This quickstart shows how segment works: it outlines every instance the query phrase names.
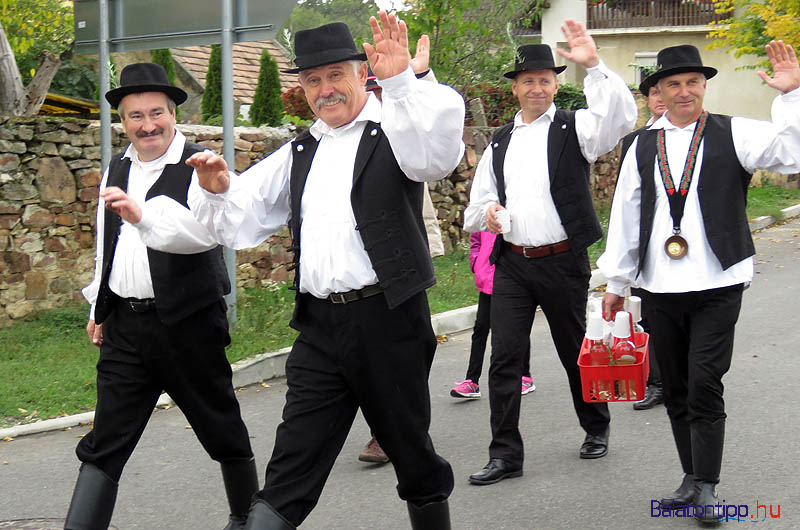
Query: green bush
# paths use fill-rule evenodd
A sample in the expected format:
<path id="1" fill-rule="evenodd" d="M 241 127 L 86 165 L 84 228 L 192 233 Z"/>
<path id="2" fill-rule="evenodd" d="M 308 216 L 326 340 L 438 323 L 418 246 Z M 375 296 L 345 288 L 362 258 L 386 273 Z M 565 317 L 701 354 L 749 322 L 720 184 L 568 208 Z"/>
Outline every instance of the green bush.
<path id="1" fill-rule="evenodd" d="M 201 111 L 202 119 L 204 123 L 212 116 L 222 115 L 222 86 L 221 63 L 221 45 L 215 44 L 211 46 L 211 51 L 208 68 L 206 76 L 206 83 L 202 98 Z"/>
<path id="2" fill-rule="evenodd" d="M 151 61 L 162 66 L 166 72 L 169 83 L 175 85 L 175 67 L 173 58 L 169 49 L 157 49 L 151 51 Z"/>
<path id="3" fill-rule="evenodd" d="M 307 102 L 303 88 L 300 86 L 294 86 L 282 94 L 283 104 L 287 115 L 297 117 L 303 120 L 314 120 L 314 115 Z"/>
<path id="4" fill-rule="evenodd" d="M 281 124 L 284 112 L 283 102 L 281 95 L 281 84 L 277 64 L 267 49 L 263 49 L 261 58 L 260 71 L 257 85 L 249 115 L 250 120 L 255 127 L 264 124 L 270 126 L 277 126 Z"/>

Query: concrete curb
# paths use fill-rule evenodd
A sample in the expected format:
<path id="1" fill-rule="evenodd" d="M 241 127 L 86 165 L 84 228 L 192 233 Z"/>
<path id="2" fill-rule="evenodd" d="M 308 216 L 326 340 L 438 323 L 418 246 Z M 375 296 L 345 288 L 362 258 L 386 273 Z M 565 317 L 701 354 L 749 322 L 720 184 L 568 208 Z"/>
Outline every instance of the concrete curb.
<path id="1" fill-rule="evenodd" d="M 291 348 L 287 347 L 277 351 L 264 353 L 232 364 L 234 387 L 238 388 L 285 375 L 285 363 Z M 94 417 L 94 411 L 0 429 L 0 440 L 50 431 L 65 429 L 92 422 Z M 431 321 L 435 334 L 440 335 L 462 331 L 472 328 L 477 312 L 477 305 L 466 307 L 432 315 Z M 760 230 L 779 221 L 770 216 L 762 216 L 749 221 L 751 231 Z M 599 270 L 594 269 L 590 281 L 590 291 L 606 284 L 606 278 Z M 800 203 L 781 210 L 781 220 L 800 215 Z M 166 393 L 161 395 L 156 406 L 161 408 L 175 405 L 172 400 Z"/>

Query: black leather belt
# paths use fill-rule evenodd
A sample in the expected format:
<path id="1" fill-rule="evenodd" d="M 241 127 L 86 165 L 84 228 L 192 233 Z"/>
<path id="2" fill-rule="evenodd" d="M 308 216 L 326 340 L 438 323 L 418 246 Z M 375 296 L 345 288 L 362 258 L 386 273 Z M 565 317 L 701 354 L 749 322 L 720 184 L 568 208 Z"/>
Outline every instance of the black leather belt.
<path id="1" fill-rule="evenodd" d="M 145 299 L 129 298 L 125 298 L 120 301 L 126 305 L 134 312 L 140 313 L 144 313 L 155 309 L 155 299 L 153 298 Z"/>
<path id="2" fill-rule="evenodd" d="M 327 298 L 330 302 L 337 304 L 345 304 L 380 294 L 384 291 L 377 283 L 360 289 L 341 293 L 331 293 Z"/>
<path id="3" fill-rule="evenodd" d="M 527 258 L 540 258 L 565 252 L 570 250 L 571 246 L 568 240 L 564 240 L 553 244 L 533 247 L 525 247 L 506 242 L 505 245 L 513 251 Z"/>

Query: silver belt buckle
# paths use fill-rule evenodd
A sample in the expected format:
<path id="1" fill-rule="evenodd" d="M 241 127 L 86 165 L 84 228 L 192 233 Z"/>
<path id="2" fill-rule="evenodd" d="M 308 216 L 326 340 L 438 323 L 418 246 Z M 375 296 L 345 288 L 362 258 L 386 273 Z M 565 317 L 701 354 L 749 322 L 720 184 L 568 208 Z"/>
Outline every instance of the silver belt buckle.
<path id="1" fill-rule="evenodd" d="M 339 304 L 346 304 L 347 300 L 344 294 L 342 293 L 332 293 L 328 296 L 332 303 Z"/>

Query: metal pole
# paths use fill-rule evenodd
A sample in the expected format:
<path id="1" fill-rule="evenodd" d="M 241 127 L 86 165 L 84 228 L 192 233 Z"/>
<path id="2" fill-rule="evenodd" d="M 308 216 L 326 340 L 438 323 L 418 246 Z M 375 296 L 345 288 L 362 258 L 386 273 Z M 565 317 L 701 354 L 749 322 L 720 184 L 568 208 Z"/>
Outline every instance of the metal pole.
<path id="1" fill-rule="evenodd" d="M 109 47 L 109 19 L 108 0 L 99 0 L 98 4 L 99 10 L 99 73 L 100 79 L 99 83 L 100 101 L 101 143 L 101 171 L 105 171 L 110 161 L 111 155 L 111 127 L 110 106 L 104 96 L 110 90 L 109 73 L 109 60 L 110 56 Z"/>
<path id="2" fill-rule="evenodd" d="M 233 13 L 232 0 L 222 0 L 221 41 L 221 46 L 223 133 L 223 156 L 232 173 L 235 169 L 234 128 L 233 61 L 232 53 L 233 39 Z M 230 327 L 235 325 L 237 319 L 236 302 L 236 250 L 225 248 L 225 260 L 231 285 L 231 293 L 225 297 L 228 305 L 228 318 Z"/>

